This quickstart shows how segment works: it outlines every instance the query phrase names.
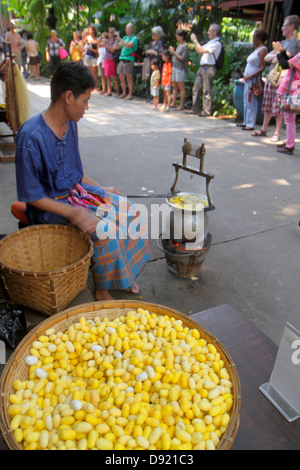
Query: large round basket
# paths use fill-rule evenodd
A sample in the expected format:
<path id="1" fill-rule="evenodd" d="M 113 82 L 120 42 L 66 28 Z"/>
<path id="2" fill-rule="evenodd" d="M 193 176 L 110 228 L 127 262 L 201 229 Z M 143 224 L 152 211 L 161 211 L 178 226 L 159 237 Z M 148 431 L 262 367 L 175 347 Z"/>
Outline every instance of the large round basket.
<path id="1" fill-rule="evenodd" d="M 0 241 L 0 272 L 7 292 L 11 301 L 23 306 L 33 309 L 50 316 L 65 309 L 74 298 L 86 287 L 90 260 L 93 252 L 93 243 L 87 235 L 73 227 L 61 225 L 38 225 L 22 229 L 7 236 Z"/>
<path id="2" fill-rule="evenodd" d="M 82 316 L 91 320 L 95 317 L 113 319 L 119 316 L 124 315 L 131 310 L 141 308 L 147 309 L 151 313 L 159 315 L 167 316 L 182 320 L 183 324 L 188 327 L 194 329 L 198 329 L 202 338 L 212 343 L 220 354 L 229 373 L 231 381 L 233 385 L 233 406 L 231 410 L 231 419 L 225 433 L 219 443 L 218 450 L 229 450 L 234 442 L 239 426 L 241 399 L 241 389 L 239 377 L 235 366 L 231 357 L 223 345 L 212 335 L 200 325 L 184 314 L 170 308 L 155 304 L 138 301 L 124 301 L 120 301 L 96 302 L 82 305 L 77 307 L 71 308 L 53 316 L 38 325 L 23 339 L 7 362 L 1 377 L 0 386 L 0 427 L 5 441 L 9 449 L 16 450 L 23 450 L 22 446 L 15 441 L 12 431 L 10 429 L 10 423 L 11 419 L 8 413 L 9 401 L 9 396 L 13 391 L 12 384 L 15 380 L 19 380 L 23 381 L 28 379 L 28 367 L 25 363 L 24 360 L 29 353 L 32 343 L 49 328 L 55 328 L 56 331 L 65 331 L 71 325 L 79 321 Z"/>

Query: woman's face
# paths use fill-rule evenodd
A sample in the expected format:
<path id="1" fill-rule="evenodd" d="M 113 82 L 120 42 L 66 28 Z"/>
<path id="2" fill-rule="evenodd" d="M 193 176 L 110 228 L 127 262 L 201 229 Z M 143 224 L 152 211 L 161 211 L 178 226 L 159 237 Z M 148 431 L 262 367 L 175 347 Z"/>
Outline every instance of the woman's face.
<path id="1" fill-rule="evenodd" d="M 261 42 L 261 41 L 258 36 L 254 35 L 253 38 L 253 44 L 254 46 L 258 46 Z"/>
<path id="2" fill-rule="evenodd" d="M 154 33 L 152 33 L 152 37 L 153 41 L 157 42 L 159 39 L 159 35 Z"/>

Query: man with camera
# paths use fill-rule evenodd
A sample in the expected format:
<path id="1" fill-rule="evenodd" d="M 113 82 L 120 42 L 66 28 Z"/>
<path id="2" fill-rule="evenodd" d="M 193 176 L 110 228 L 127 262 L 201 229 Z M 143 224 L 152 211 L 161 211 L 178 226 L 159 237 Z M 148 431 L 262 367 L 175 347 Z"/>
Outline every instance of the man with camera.
<path id="1" fill-rule="evenodd" d="M 197 37 L 193 32 L 191 35 L 191 39 L 195 46 L 195 51 L 202 56 L 193 89 L 193 104 L 190 112 L 186 112 L 189 114 L 196 114 L 202 117 L 206 117 L 211 116 L 212 92 L 213 79 L 216 73 L 216 62 L 221 51 L 222 47 L 219 37 L 221 30 L 220 26 L 217 24 L 211 24 L 208 31 L 209 41 L 204 45 L 202 47 L 198 41 Z M 199 96 L 203 88 L 203 102 L 202 111 L 200 114 L 199 103 Z"/>
<path id="2" fill-rule="evenodd" d="M 121 84 L 122 92 L 119 98 L 123 98 L 126 100 L 131 100 L 133 93 L 133 71 L 135 58 L 134 55 L 138 47 L 138 38 L 133 34 L 134 28 L 130 22 L 128 25 L 127 23 L 125 30 L 126 34 L 122 40 L 117 32 L 116 37 L 122 47 L 121 50 L 119 66 L 119 75 Z M 128 95 L 127 91 L 126 80 L 128 85 Z"/>

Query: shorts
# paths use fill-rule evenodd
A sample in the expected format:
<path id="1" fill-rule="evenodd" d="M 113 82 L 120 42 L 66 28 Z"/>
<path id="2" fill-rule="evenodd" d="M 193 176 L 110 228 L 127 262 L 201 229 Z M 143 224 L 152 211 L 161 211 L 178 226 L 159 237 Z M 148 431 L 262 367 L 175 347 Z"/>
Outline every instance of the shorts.
<path id="1" fill-rule="evenodd" d="M 29 60 L 29 64 L 32 65 L 37 65 L 39 64 L 39 60 L 38 56 L 32 56 L 34 57 L 30 57 Z"/>
<path id="2" fill-rule="evenodd" d="M 84 60 L 84 65 L 86 65 L 88 67 L 97 67 L 97 58 L 91 56 L 85 55 Z"/>
<path id="3" fill-rule="evenodd" d="M 151 87 L 151 95 L 154 97 L 159 96 L 160 91 L 160 87 L 155 88 L 155 89 Z"/>
<path id="4" fill-rule="evenodd" d="M 131 75 L 133 74 L 134 62 L 130 61 L 128 61 L 120 60 L 119 65 L 119 74 L 126 74 Z"/>
<path id="5" fill-rule="evenodd" d="M 173 66 L 172 75 L 172 81 L 175 82 L 184 82 L 186 73 L 185 72 L 184 70 L 179 70 L 181 69 L 175 68 Z"/>
<path id="6" fill-rule="evenodd" d="M 162 89 L 166 91 L 170 91 L 171 89 L 171 85 L 164 85 L 163 84 Z"/>

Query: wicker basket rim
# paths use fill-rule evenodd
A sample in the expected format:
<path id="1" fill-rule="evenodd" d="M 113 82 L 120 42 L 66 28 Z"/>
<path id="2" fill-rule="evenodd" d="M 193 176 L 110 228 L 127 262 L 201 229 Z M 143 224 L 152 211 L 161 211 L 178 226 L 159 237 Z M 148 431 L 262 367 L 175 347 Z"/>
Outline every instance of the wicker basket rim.
<path id="1" fill-rule="evenodd" d="M 70 264 L 65 267 L 54 270 L 48 271 L 40 271 L 36 272 L 28 271 L 21 270 L 9 267 L 0 261 L 0 267 L 3 271 L 11 273 L 19 274 L 26 277 L 40 278 L 41 277 L 43 278 L 47 276 L 52 277 L 59 276 L 69 271 L 75 270 L 76 268 L 84 263 L 89 259 L 90 259 L 93 253 L 93 244 L 89 236 L 85 233 L 77 229 L 77 228 L 64 225 L 59 225 L 50 224 L 46 225 L 35 225 L 21 229 L 8 235 L 1 240 L 0 241 L 0 250 L 7 240 L 20 236 L 26 232 L 32 231 L 36 231 L 49 230 L 49 228 L 68 231 L 70 232 L 77 233 L 86 241 L 89 248 L 87 254 L 82 258 L 74 263 Z"/>
<path id="2" fill-rule="evenodd" d="M 229 353 L 219 340 L 211 335 L 204 327 L 183 313 L 171 308 L 158 304 L 154 304 L 149 302 L 135 301 L 114 300 L 89 303 L 70 308 L 54 315 L 40 323 L 27 334 L 19 344 L 7 362 L 0 378 L 0 428 L 3 438 L 10 449 L 19 450 L 23 450 L 23 447 L 15 441 L 9 426 L 9 420 L 4 400 L 9 398 L 5 392 L 6 388 L 12 379 L 14 370 L 18 363 L 18 356 L 31 345 L 33 341 L 49 328 L 55 326 L 59 327 L 59 324 L 65 320 L 79 318 L 85 314 L 103 315 L 105 311 L 114 308 L 121 310 L 131 309 L 140 307 L 162 315 L 178 316 L 180 319 L 189 323 L 197 328 L 213 342 L 217 344 L 219 350 L 226 360 L 229 371 L 233 378 L 234 396 L 231 420 L 225 433 L 222 437 L 217 450 L 226 450 L 230 448 L 233 443 L 238 431 L 240 420 L 241 396 L 241 386 L 239 376 L 235 365 Z M 121 316 L 122 312 L 116 315 Z M 159 312 L 160 308 L 164 311 Z"/>

